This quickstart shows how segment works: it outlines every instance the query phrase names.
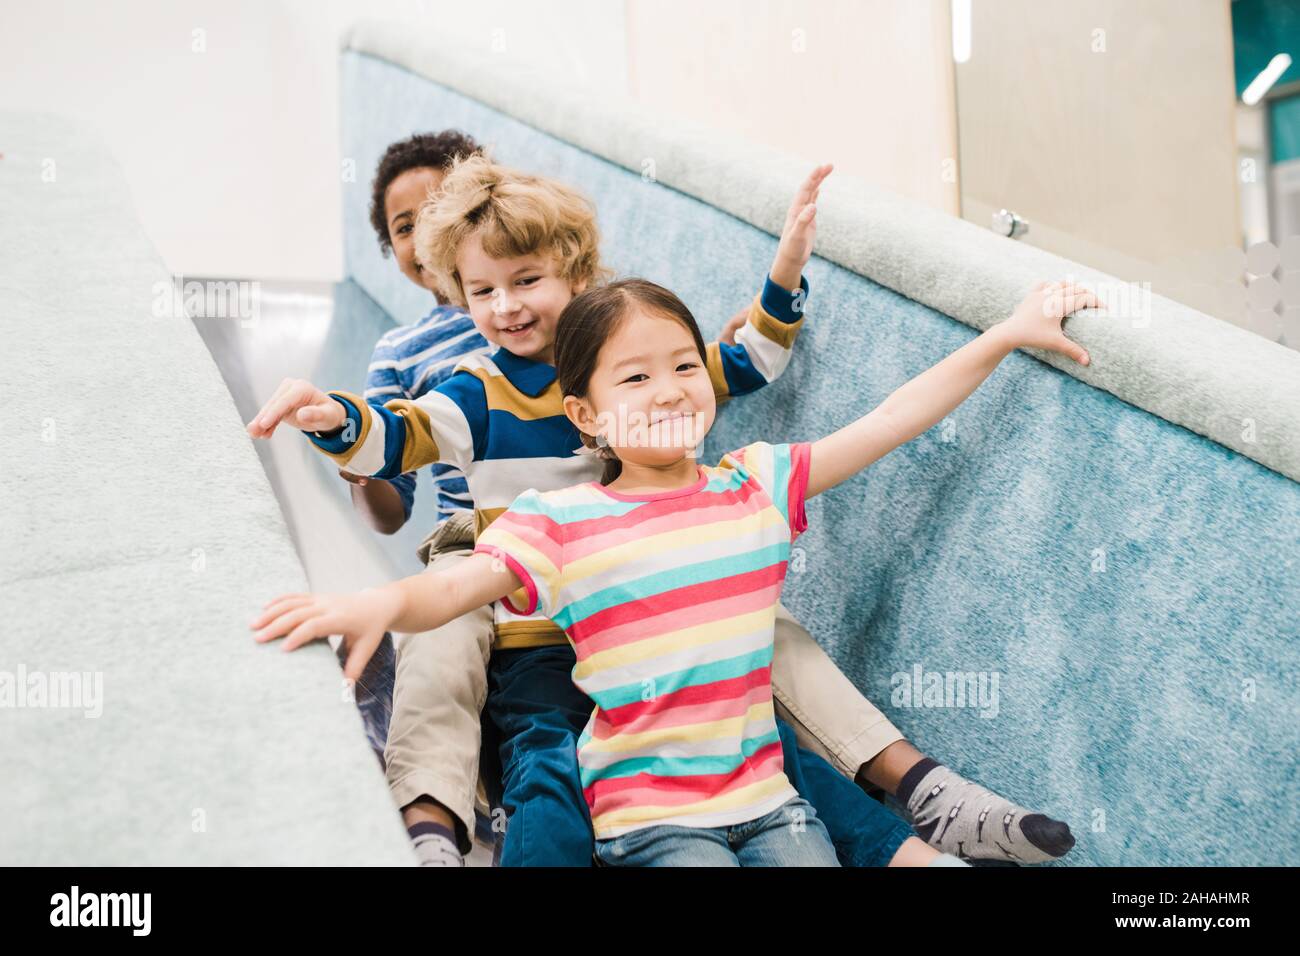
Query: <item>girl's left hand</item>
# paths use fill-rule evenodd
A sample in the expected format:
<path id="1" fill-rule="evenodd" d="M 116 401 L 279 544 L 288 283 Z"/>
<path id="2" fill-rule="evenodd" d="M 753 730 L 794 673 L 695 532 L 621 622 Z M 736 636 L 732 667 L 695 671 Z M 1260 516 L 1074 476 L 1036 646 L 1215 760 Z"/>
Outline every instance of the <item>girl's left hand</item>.
<path id="1" fill-rule="evenodd" d="M 350 680 L 358 680 L 400 610 L 398 595 L 390 588 L 376 588 L 350 594 L 288 594 L 272 600 L 249 627 L 255 631 L 254 640 L 263 643 L 288 635 L 282 650 L 291 651 L 318 638 L 341 633 L 347 654 L 343 675 Z"/>
<path id="2" fill-rule="evenodd" d="M 1061 326 L 1064 318 L 1080 309 L 1105 307 L 1092 291 L 1073 283 L 1044 281 L 1037 284 L 1017 307 L 1012 316 L 1000 325 L 1011 337 L 1015 347 L 1030 347 L 1059 352 L 1086 366 L 1091 360 L 1083 347 L 1065 336 Z"/>

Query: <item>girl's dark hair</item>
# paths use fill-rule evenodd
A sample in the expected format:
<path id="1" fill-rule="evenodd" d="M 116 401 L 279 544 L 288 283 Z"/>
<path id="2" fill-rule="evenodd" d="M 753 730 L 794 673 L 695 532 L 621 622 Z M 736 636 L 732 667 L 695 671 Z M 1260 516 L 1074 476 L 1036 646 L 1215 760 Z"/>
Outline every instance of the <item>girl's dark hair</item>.
<path id="1" fill-rule="evenodd" d="M 386 258 L 391 249 L 385 201 L 386 190 L 394 179 L 410 169 L 421 168 L 432 168 L 445 171 L 450 169 L 456 159 L 480 153 L 482 148 L 471 136 L 454 129 L 450 129 L 435 133 L 420 133 L 389 145 L 381 159 L 373 181 L 370 209 L 370 222 L 376 233 L 382 253 Z"/>
<path id="2" fill-rule="evenodd" d="M 562 312 L 558 322 L 554 349 L 558 380 L 562 396 L 586 397 L 603 346 L 618 328 L 633 306 L 638 305 L 647 311 L 677 320 L 691 333 L 702 361 L 707 361 L 706 347 L 698 325 L 691 312 L 673 292 L 646 279 L 628 278 L 591 289 L 574 297 Z M 622 469 L 622 463 L 609 446 L 599 446 L 583 432 L 580 438 L 586 447 L 595 449 L 606 461 L 601 483 L 607 485 L 618 477 Z"/>

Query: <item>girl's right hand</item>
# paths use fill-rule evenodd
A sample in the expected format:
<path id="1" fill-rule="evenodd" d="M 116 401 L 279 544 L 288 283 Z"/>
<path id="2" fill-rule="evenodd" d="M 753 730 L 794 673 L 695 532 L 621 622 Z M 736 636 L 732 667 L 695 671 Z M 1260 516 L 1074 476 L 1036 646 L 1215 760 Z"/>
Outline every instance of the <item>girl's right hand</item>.
<path id="1" fill-rule="evenodd" d="M 1011 338 L 1013 347 L 1030 347 L 1059 352 L 1084 365 L 1089 365 L 1090 359 L 1083 346 L 1066 337 L 1061 327 L 1064 318 L 1080 309 L 1105 307 L 1092 291 L 1073 283 L 1041 281 L 1037 284 L 1017 307 L 1012 316 L 999 325 Z"/>
<path id="2" fill-rule="evenodd" d="M 247 426 L 247 433 L 254 438 L 269 438 L 282 421 L 303 431 L 328 432 L 340 428 L 348 418 L 342 405 L 310 382 L 300 379 L 285 379 L 272 396 Z"/>
<path id="3" fill-rule="evenodd" d="M 291 651 L 316 639 L 340 633 L 347 653 L 343 676 L 350 680 L 357 680 L 400 612 L 401 596 L 393 587 L 382 587 L 349 594 L 288 594 L 272 600 L 250 626 L 256 642 L 263 643 L 288 635 L 281 649 Z"/>

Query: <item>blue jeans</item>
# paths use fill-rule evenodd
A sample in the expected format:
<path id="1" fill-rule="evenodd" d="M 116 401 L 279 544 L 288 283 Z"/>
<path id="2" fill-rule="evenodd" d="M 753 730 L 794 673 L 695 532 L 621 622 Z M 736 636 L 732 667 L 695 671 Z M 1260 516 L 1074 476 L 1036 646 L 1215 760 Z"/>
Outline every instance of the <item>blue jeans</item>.
<path id="1" fill-rule="evenodd" d="M 885 867 L 905 840 L 915 835 L 908 825 L 819 756 L 799 746 L 793 729 L 778 718 L 777 723 L 783 746 L 784 771 L 791 783 L 816 812 L 807 811 L 810 832 L 814 823 L 829 837 L 840 865 L 851 867 Z M 716 865 L 721 866 L 810 865 L 798 862 L 752 862 L 733 852 L 727 862 L 730 827 L 704 831 L 711 846 L 701 847 L 697 838 L 691 845 L 673 846 L 687 838 L 679 832 L 693 828 L 668 826 L 645 828 L 649 831 L 674 831 L 637 839 L 638 830 L 610 841 L 597 841 L 597 854 L 601 861 L 613 865 Z M 757 855 L 760 860 L 771 859 L 764 846 Z M 663 847 L 654 846 L 656 836 L 662 837 Z M 777 810 L 783 813 L 791 804 Z"/>
<path id="2" fill-rule="evenodd" d="M 594 703 L 573 684 L 572 673 L 576 660 L 572 647 L 568 645 L 493 651 L 488 670 L 488 693 L 485 712 L 492 723 L 502 770 L 502 805 L 509 817 L 499 859 L 502 866 L 555 866 L 591 867 L 595 844 L 589 812 L 581 785 L 577 757 L 577 740 L 592 712 Z"/>
<path id="3" fill-rule="evenodd" d="M 580 781 L 576 745 L 595 705 L 572 684 L 575 654 L 568 645 L 493 652 L 489 667 L 486 715 L 490 718 L 491 732 L 485 727 L 485 741 L 495 738 L 501 766 L 501 804 L 509 818 L 499 860 L 503 866 L 590 866 L 595 848 L 589 812 Z M 911 828 L 818 755 L 799 747 L 793 730 L 778 719 L 786 775 L 799 794 L 815 808 L 815 819 L 827 832 L 842 866 L 884 867 L 906 839 L 913 835 Z"/>
<path id="4" fill-rule="evenodd" d="M 795 867 L 814 866 L 834 867 L 839 865 L 829 834 L 813 807 L 797 795 L 764 816 L 735 825 L 711 828 L 664 825 L 644 827 L 611 839 L 596 841 L 596 855 L 606 865 L 627 867 L 676 866 L 758 867 L 767 866 Z"/>

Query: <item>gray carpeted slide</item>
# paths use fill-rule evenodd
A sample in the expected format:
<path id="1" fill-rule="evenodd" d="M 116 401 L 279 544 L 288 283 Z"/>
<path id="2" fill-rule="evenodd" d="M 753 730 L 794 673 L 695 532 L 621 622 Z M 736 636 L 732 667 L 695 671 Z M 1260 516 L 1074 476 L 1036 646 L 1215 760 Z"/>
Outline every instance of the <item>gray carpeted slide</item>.
<path id="1" fill-rule="evenodd" d="M 139 225 L 123 177 L 101 143 L 82 126 L 50 115 L 0 113 L 0 306 L 7 487 L 0 519 L 0 740 L 0 864 L 407 864 L 415 861 L 354 705 L 345 696 L 337 663 L 324 642 L 291 656 L 253 643 L 245 625 L 270 595 L 306 586 L 281 513 L 217 369 L 187 315 L 170 310 L 173 281 Z"/>

